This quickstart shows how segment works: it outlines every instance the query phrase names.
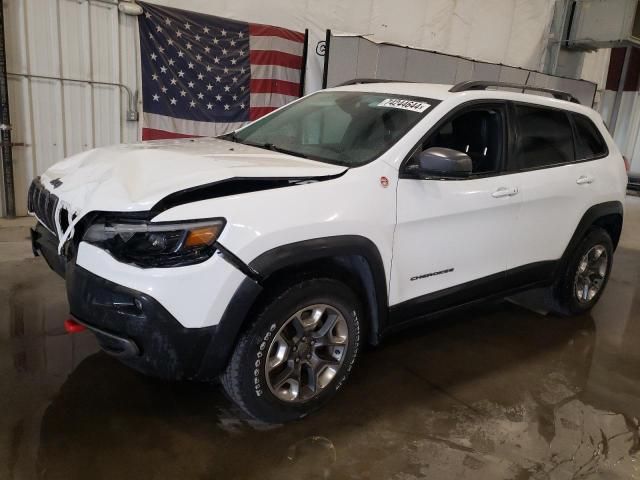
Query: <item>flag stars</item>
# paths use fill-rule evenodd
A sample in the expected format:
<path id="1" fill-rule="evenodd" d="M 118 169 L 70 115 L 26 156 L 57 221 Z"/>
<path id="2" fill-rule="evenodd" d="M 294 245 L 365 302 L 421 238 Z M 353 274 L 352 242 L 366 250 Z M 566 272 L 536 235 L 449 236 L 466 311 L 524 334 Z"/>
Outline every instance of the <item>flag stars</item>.
<path id="1" fill-rule="evenodd" d="M 191 82 L 188 82 L 188 87 L 190 88 L 194 88 L 195 85 L 193 81 L 189 81 Z"/>
<path id="2" fill-rule="evenodd" d="M 219 39 L 218 41 L 217 37 L 214 37 L 212 40 L 215 46 L 216 45 L 219 43 Z"/>
<path id="3" fill-rule="evenodd" d="M 222 96 L 218 94 L 218 95 L 215 96 L 215 97 L 217 101 L 221 101 L 222 100 Z"/>
<path id="4" fill-rule="evenodd" d="M 210 47 L 206 46 L 204 49 L 205 53 L 209 53 L 210 51 Z"/>
<path id="5" fill-rule="evenodd" d="M 158 94 L 154 94 L 153 97 L 153 101 L 159 102 L 159 98 L 160 98 Z"/>
<path id="6" fill-rule="evenodd" d="M 168 45 L 172 46 L 173 45 L 173 41 L 170 37 L 167 41 Z"/>
<path id="7" fill-rule="evenodd" d="M 191 100 L 189 104 L 190 106 L 190 108 L 192 108 L 196 106 L 196 102 L 192 100 Z"/>
<path id="8" fill-rule="evenodd" d="M 200 54 L 197 54 L 196 56 L 196 60 L 199 61 L 201 61 L 202 57 Z"/>
<path id="9" fill-rule="evenodd" d="M 188 63 L 188 68 L 191 69 L 195 68 L 194 67 L 194 64 L 191 62 Z"/>
<path id="10" fill-rule="evenodd" d="M 237 60 L 235 59 L 231 59 L 231 62 L 234 66 L 237 62 Z"/>
<path id="11" fill-rule="evenodd" d="M 212 67 L 209 65 L 206 66 L 206 71 L 209 72 L 213 71 L 212 70 Z"/>
<path id="12" fill-rule="evenodd" d="M 182 36 L 182 32 L 178 30 L 177 29 L 176 34 L 177 38 L 181 38 Z"/>
<path id="13" fill-rule="evenodd" d="M 246 73 L 245 72 L 245 68 L 243 67 L 241 67 L 240 72 L 242 74 Z"/>
<path id="14" fill-rule="evenodd" d="M 215 77 L 216 82 L 220 83 L 221 82 L 221 78 L 219 75 Z"/>
<path id="15" fill-rule="evenodd" d="M 151 18 L 151 14 L 149 12 L 145 12 L 145 17 L 147 18 Z"/>
<path id="16" fill-rule="evenodd" d="M 201 93 L 198 93 L 197 97 L 199 98 L 197 99 L 202 99 L 204 98 L 204 94 L 200 92 Z"/>
<path id="17" fill-rule="evenodd" d="M 213 108 L 213 104 L 209 103 L 206 105 L 208 110 L 214 109 Z"/>
<path id="18" fill-rule="evenodd" d="M 178 55 L 181 59 L 184 55 L 184 52 L 180 51 L 178 51 Z"/>
<path id="19" fill-rule="evenodd" d="M 188 22 L 184 24 L 184 26 L 186 30 L 190 30 L 191 26 L 191 24 L 189 24 Z"/>
<path id="20" fill-rule="evenodd" d="M 168 59 L 170 60 L 168 62 L 170 66 L 173 66 L 175 62 L 173 59 Z"/>
<path id="21" fill-rule="evenodd" d="M 201 38 L 200 35 L 196 34 L 194 38 L 195 38 L 196 41 L 200 41 Z"/>
<path id="22" fill-rule="evenodd" d="M 228 67 L 224 67 L 224 68 L 223 70 L 226 75 L 227 73 L 228 75 L 229 71 Z"/>
<path id="23" fill-rule="evenodd" d="M 214 57 L 214 63 L 218 64 L 220 61 L 219 57 Z"/>
<path id="24" fill-rule="evenodd" d="M 225 104 L 224 107 L 225 110 L 229 110 L 230 106 L 227 104 Z"/>
<path id="25" fill-rule="evenodd" d="M 181 96 L 183 97 L 187 95 L 187 92 L 183 90 L 181 90 L 180 93 Z"/>
<path id="26" fill-rule="evenodd" d="M 161 73 L 163 73 L 163 74 L 167 72 L 167 68 L 165 66 L 161 66 Z"/>
<path id="27" fill-rule="evenodd" d="M 226 55 L 228 51 L 224 48 L 222 50 L 222 54 L 225 55 Z"/>
<path id="28" fill-rule="evenodd" d="M 165 24 L 167 25 L 171 25 L 171 21 L 172 22 L 170 18 L 166 17 L 168 18 L 165 18 Z"/>
<path id="29" fill-rule="evenodd" d="M 155 61 L 157 59 L 157 55 L 155 53 L 151 53 L 150 58 L 151 56 L 151 59 Z"/>
<path id="30" fill-rule="evenodd" d="M 237 97 L 238 99 L 237 95 L 233 95 L 232 98 L 234 101 L 237 101 Z"/>
<path id="31" fill-rule="evenodd" d="M 173 77 L 170 81 L 171 85 L 175 85 L 177 84 L 177 80 L 174 78 Z"/>
<path id="32" fill-rule="evenodd" d="M 204 79 L 204 75 L 202 73 L 198 73 L 197 78 L 199 79 L 197 80 L 202 80 Z"/>
<path id="33" fill-rule="evenodd" d="M 224 29 L 222 29 L 221 34 L 222 36 L 226 36 L 227 34 L 226 30 Z"/>
<path id="34" fill-rule="evenodd" d="M 230 42 L 230 46 L 232 46 L 232 47 L 236 45 L 236 44 L 235 40 L 231 40 Z"/>
<path id="35" fill-rule="evenodd" d="M 224 87 L 225 92 L 229 92 L 230 91 L 230 87 L 228 85 Z"/>
<path id="36" fill-rule="evenodd" d="M 153 80 L 158 80 L 158 76 L 157 74 L 153 74 L 152 77 Z"/>
<path id="37" fill-rule="evenodd" d="M 245 104 L 243 103 L 241 103 L 240 106 L 241 109 L 244 109 L 245 108 Z"/>
<path id="38" fill-rule="evenodd" d="M 171 98 L 170 101 L 171 105 L 175 105 L 177 104 L 177 100 L 175 98 Z"/>
<path id="39" fill-rule="evenodd" d="M 185 74 L 184 71 L 180 70 L 178 73 L 178 76 L 182 78 L 182 76 L 183 78 Z"/>
<path id="40" fill-rule="evenodd" d="M 187 42 L 186 47 L 189 50 L 191 50 L 193 46 L 190 42 Z"/>
<path id="41" fill-rule="evenodd" d="M 240 87 L 241 91 L 244 91 L 246 87 L 244 86 L 242 86 Z"/>
<path id="42" fill-rule="evenodd" d="M 205 26 L 203 29 L 203 33 L 208 34 L 210 30 L 209 28 Z"/>
<path id="43" fill-rule="evenodd" d="M 161 53 L 164 53 L 164 48 L 160 46 L 158 49 Z"/>
<path id="44" fill-rule="evenodd" d="M 207 90 L 210 91 L 213 89 L 213 84 L 212 86 L 209 82 L 209 84 L 207 84 Z"/>
<path id="45" fill-rule="evenodd" d="M 239 38 L 243 38 L 244 36 L 244 32 L 240 31 L 238 34 Z"/>
<path id="46" fill-rule="evenodd" d="M 232 79 L 233 83 L 237 83 L 237 79 L 238 81 L 237 77 L 233 77 Z"/>
<path id="47" fill-rule="evenodd" d="M 156 32 L 162 32 L 162 28 L 159 24 L 157 27 L 156 25 Z"/>
<path id="48" fill-rule="evenodd" d="M 162 89 L 161 89 L 163 93 L 167 93 L 168 90 L 166 86 L 165 88 L 163 85 Z"/>
<path id="49" fill-rule="evenodd" d="M 244 56 L 244 52 L 245 53 L 243 49 L 241 49 L 240 51 L 239 49 L 239 54 L 240 56 Z"/>

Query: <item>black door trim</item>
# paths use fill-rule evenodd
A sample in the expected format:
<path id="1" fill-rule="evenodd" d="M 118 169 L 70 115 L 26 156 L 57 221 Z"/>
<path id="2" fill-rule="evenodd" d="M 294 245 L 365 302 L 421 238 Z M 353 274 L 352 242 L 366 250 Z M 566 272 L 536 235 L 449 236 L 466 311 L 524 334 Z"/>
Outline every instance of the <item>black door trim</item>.
<path id="1" fill-rule="evenodd" d="M 550 285 L 553 281 L 558 260 L 538 262 L 526 265 L 454 286 L 405 301 L 390 307 L 389 316 L 390 330 L 401 328 L 460 307 L 466 306 L 492 299 L 500 298 L 527 289 Z"/>

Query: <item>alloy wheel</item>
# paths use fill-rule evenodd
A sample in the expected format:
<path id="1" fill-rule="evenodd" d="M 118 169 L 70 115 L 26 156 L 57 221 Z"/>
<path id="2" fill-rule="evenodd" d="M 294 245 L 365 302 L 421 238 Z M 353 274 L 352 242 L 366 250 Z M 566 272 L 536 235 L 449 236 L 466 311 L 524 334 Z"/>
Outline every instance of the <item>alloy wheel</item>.
<path id="1" fill-rule="evenodd" d="M 279 399 L 286 402 L 305 402 L 315 397 L 331 383 L 339 370 L 345 358 L 348 344 L 348 326 L 344 317 L 337 308 L 324 304 L 314 304 L 299 310 L 288 319 L 278 331 L 272 340 L 265 365 L 267 384 L 271 392 Z"/>
<path id="2" fill-rule="evenodd" d="M 595 297 L 602 288 L 607 273 L 608 265 L 608 256 L 605 246 L 598 244 L 589 249 L 579 262 L 574 282 L 574 293 L 579 303 L 588 303 Z"/>

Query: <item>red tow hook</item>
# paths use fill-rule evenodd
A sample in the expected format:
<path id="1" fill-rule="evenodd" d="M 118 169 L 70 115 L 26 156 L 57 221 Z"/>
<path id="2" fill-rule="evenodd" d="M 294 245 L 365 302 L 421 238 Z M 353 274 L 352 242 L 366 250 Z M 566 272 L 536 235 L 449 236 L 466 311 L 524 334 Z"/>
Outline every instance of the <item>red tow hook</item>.
<path id="1" fill-rule="evenodd" d="M 86 328 L 86 327 L 75 320 L 71 318 L 64 320 L 64 327 L 67 333 L 72 334 L 81 332 L 87 329 Z"/>

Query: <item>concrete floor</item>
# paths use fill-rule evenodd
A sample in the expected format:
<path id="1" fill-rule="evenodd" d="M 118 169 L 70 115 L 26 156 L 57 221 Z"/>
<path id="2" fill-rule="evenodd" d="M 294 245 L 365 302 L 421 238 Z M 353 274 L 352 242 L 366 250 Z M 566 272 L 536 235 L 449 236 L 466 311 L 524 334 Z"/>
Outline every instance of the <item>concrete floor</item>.
<path id="1" fill-rule="evenodd" d="M 25 219 L 0 224 L 0 479 L 255 479 L 518 479 L 640 479 L 640 198 L 628 197 L 623 236 L 606 293 L 590 315 L 569 319 L 544 316 L 507 302 L 456 314 L 389 340 L 383 347 L 367 352 L 345 388 L 324 410 L 303 421 L 274 428 L 243 420 L 217 387 L 165 383 L 140 376 L 99 351 L 90 334 L 66 335 L 61 327 L 67 311 L 63 282 L 47 268 L 42 259 L 31 258 Z"/>

